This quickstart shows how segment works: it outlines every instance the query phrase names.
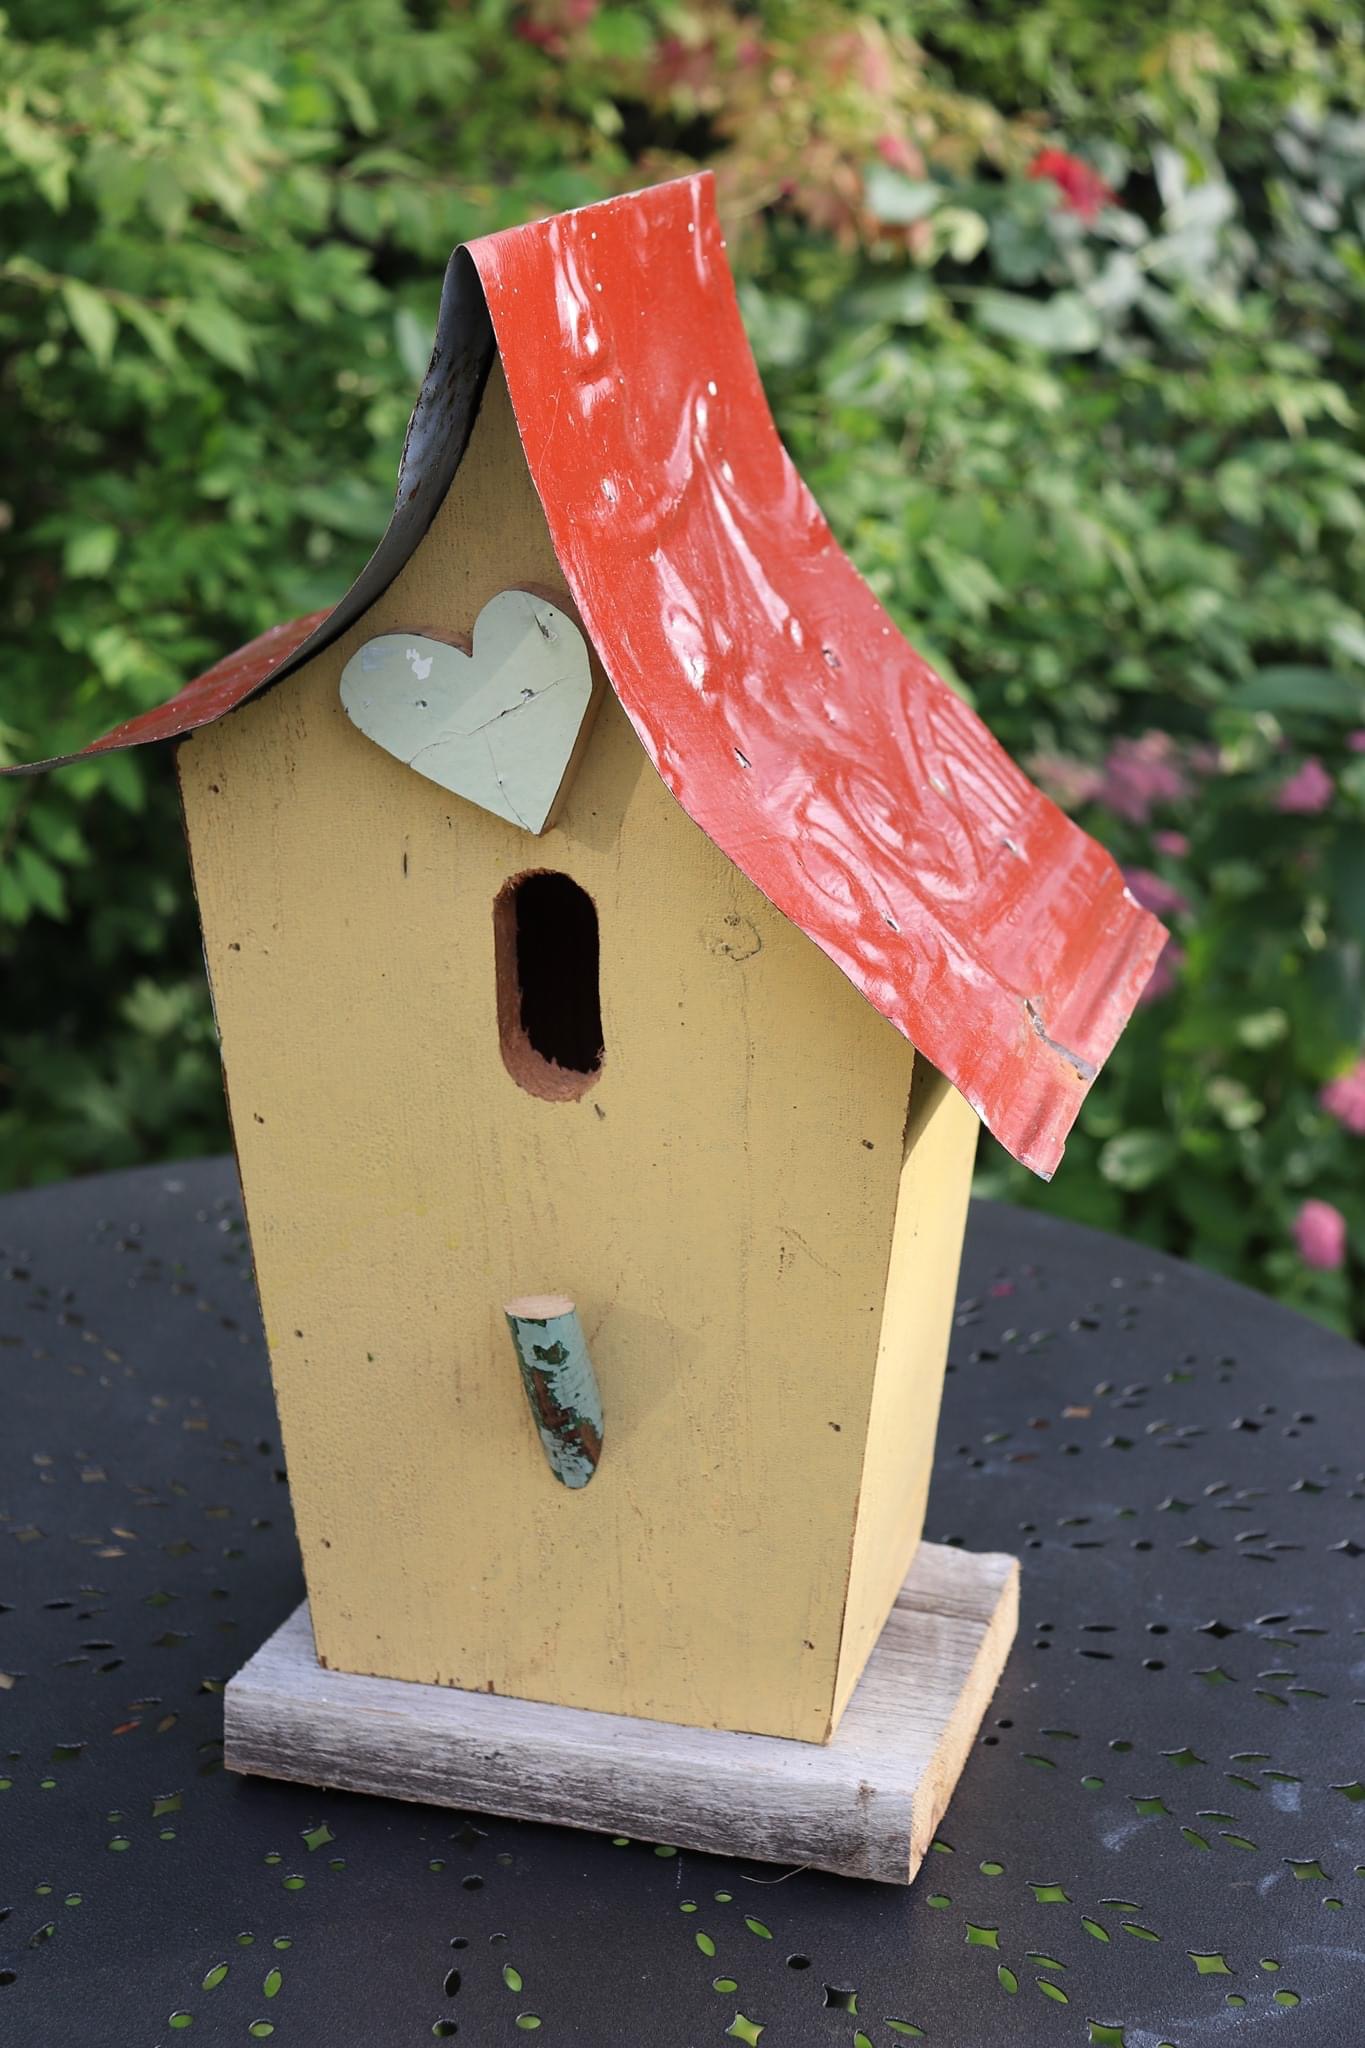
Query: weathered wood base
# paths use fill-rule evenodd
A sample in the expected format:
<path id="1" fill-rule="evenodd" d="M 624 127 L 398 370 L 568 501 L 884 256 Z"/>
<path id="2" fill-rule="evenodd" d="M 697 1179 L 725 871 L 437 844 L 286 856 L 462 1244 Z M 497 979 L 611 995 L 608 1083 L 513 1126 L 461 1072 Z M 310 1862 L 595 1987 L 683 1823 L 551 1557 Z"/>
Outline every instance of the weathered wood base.
<path id="1" fill-rule="evenodd" d="M 824 1746 L 763 1736 L 701 1729 L 440 1687 L 332 1672 L 317 1665 L 307 1605 L 300 1606 L 225 1689 L 226 1765 L 237 1771 L 577 1827 L 902 1884 L 913 1880 L 947 1804 L 1009 1651 L 1018 1617 L 1018 1567 L 1014 1559 L 923 1544 L 833 1739 Z"/>

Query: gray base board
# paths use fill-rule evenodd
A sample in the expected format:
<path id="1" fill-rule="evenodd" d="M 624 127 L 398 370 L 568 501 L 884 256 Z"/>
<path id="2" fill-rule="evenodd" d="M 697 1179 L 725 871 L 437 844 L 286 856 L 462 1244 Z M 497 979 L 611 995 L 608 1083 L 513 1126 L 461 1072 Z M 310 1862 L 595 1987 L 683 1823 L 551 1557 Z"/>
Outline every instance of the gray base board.
<path id="1" fill-rule="evenodd" d="M 1018 1565 L 1008 1556 L 923 1544 L 838 1728 L 828 1745 L 691 1727 L 422 1684 L 340 1673 L 318 1666 L 307 1605 L 301 1605 L 228 1684 L 225 1696 L 225 1765 L 236 1771 L 628 1836 L 900 1884 L 912 1881 L 941 1819 L 1008 1654 L 1018 1615 Z"/>

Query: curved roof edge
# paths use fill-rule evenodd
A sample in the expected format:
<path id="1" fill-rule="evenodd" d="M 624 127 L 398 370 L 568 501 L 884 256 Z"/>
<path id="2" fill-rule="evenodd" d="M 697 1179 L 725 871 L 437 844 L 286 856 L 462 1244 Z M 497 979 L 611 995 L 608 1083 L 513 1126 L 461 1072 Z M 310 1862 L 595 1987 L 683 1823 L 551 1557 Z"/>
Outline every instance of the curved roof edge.
<path id="1" fill-rule="evenodd" d="M 272 626 L 188 682 L 171 699 L 130 719 L 79 750 L 36 762 L 0 767 L 2 775 L 32 775 L 108 752 L 179 738 L 222 717 L 268 685 L 282 680 L 343 634 L 394 581 L 430 527 L 464 455 L 496 350 L 481 286 L 466 247 L 454 251 L 445 271 L 433 353 L 404 439 L 392 516 L 373 554 L 335 608 Z"/>
<path id="2" fill-rule="evenodd" d="M 335 610 L 276 627 L 89 747 L 15 773 L 190 733 L 287 676 L 347 629 L 391 583 L 427 531 L 464 453 L 495 351 L 501 355 L 523 447 L 569 587 L 614 688 L 660 777 L 696 823 L 966 1097 L 1009 1152 L 1047 1178 L 1088 1089 L 1133 1009 L 1166 939 L 1162 926 L 1132 900 L 1111 857 L 1035 788 L 980 721 L 911 648 L 841 550 L 779 441 L 745 336 L 706 172 L 477 241 L 455 252 L 447 269 L 433 355 L 404 444 L 394 514 L 373 556 Z"/>

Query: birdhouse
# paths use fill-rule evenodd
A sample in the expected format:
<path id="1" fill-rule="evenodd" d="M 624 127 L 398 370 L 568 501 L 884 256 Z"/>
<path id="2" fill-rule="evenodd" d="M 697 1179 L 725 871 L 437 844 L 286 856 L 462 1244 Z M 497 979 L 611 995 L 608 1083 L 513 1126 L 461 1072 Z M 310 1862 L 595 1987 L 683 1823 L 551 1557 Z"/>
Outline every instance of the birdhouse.
<path id="1" fill-rule="evenodd" d="M 327 1670 L 818 1745 L 831 1738 L 906 1578 L 920 1539 L 978 1121 L 1045 1176 L 1164 939 L 1103 851 L 1045 799 L 903 637 L 841 551 L 778 441 L 742 329 L 707 177 L 693 177 L 473 243 L 451 258 L 432 363 L 411 422 L 390 529 L 337 609 L 269 632 L 89 750 L 173 741 L 318 1660 Z"/>

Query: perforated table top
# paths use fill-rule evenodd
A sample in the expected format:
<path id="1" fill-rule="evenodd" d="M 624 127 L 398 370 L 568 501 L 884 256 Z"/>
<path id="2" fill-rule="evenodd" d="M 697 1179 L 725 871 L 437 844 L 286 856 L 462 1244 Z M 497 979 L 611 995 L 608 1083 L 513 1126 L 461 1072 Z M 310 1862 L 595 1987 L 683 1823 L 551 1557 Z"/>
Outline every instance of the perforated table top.
<path id="1" fill-rule="evenodd" d="M 234 1177 L 224 1161 L 83 1182 L 0 1201 L 0 2041 L 8 2048 L 131 2048 L 272 2040 L 281 2048 L 396 2048 L 445 2037 L 484 2047 L 530 2034 L 573 2048 L 889 2048 L 907 2037 L 949 2048 L 1268 2041 L 1313 2048 L 1365 2042 L 1365 1354 L 1262 1299 L 1137 1247 L 1021 1212 L 978 1206 L 972 1217 L 928 1534 L 1023 1558 L 1021 1635 L 933 1851 L 909 1892 L 483 1817 L 233 1778 L 220 1769 L 222 1683 L 301 1598 L 302 1588 Z"/>

